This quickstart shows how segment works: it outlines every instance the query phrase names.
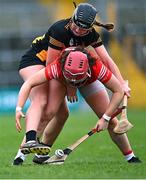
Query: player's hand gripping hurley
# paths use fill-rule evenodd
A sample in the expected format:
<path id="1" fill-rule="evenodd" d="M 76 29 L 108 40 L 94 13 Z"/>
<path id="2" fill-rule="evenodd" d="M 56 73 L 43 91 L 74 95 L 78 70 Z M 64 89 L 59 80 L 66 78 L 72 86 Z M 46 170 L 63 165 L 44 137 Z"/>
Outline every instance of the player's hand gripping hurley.
<path id="1" fill-rule="evenodd" d="M 87 134 L 83 136 L 74 143 L 63 150 L 64 155 L 62 157 L 58 157 L 55 155 L 51 156 L 46 162 L 45 160 L 45 163 L 50 164 L 63 164 L 66 159 L 71 152 L 77 148 L 80 144 L 86 140 L 91 136 L 97 132 L 96 129 L 92 129 L 92 130 L 87 133 Z M 115 117 L 122 112 L 123 108 L 124 110 L 126 106 L 125 107 L 125 103 L 122 107 L 118 108 L 115 112 L 111 117 L 111 119 Z"/>
<path id="2" fill-rule="evenodd" d="M 114 132 L 118 134 L 122 134 L 126 132 L 132 128 L 134 126 L 128 121 L 127 114 L 127 95 L 124 95 L 123 102 L 123 106 L 124 108 L 122 110 L 121 116 L 117 125 L 114 129 Z M 126 82 L 128 85 L 128 80 Z"/>

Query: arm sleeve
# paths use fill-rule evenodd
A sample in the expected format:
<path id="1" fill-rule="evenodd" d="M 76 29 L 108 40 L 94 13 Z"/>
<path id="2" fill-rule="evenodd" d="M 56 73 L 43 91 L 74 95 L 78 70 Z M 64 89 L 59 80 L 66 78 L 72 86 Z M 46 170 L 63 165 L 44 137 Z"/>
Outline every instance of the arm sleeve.
<path id="1" fill-rule="evenodd" d="M 104 83 L 108 82 L 111 78 L 112 74 L 110 70 L 105 66 L 103 65 L 101 61 L 97 61 L 96 65 L 98 74 L 98 80 L 102 82 L 103 83 Z"/>
<path id="2" fill-rule="evenodd" d="M 45 66 L 45 74 L 46 78 L 48 81 L 51 80 L 50 71 L 50 66 L 49 64 L 46 68 Z"/>
<path id="3" fill-rule="evenodd" d="M 61 65 L 60 64 L 58 60 L 58 58 L 55 62 L 51 62 L 53 63 L 47 65 L 45 69 L 45 75 L 48 81 L 52 79 L 58 79 L 62 77 Z"/>
<path id="4" fill-rule="evenodd" d="M 93 70 L 93 74 L 92 72 L 94 79 L 97 79 L 103 83 L 105 83 L 109 81 L 112 75 L 111 71 L 105 66 L 103 64 L 100 60 L 97 60 L 95 66 L 94 64 L 92 68 Z"/>
<path id="5" fill-rule="evenodd" d="M 57 24 L 55 24 L 51 26 L 49 30 L 49 46 L 55 49 L 60 50 L 64 49 L 65 48 L 64 41 L 64 36 L 65 38 L 64 33 L 64 29 L 59 27 Z"/>
<path id="6" fill-rule="evenodd" d="M 91 46 L 95 48 L 101 46 L 103 44 L 101 39 L 99 33 L 97 33 L 94 29 L 93 32 L 95 41 L 91 43 Z"/>

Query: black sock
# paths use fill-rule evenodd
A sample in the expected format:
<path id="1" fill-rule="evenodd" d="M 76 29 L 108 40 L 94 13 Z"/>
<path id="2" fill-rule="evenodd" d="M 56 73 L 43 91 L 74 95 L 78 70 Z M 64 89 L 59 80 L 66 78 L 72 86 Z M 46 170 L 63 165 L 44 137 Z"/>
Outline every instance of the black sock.
<path id="1" fill-rule="evenodd" d="M 37 140 L 39 144 L 40 142 L 40 137 L 37 137 Z"/>
<path id="2" fill-rule="evenodd" d="M 29 130 L 26 134 L 26 142 L 34 140 L 36 141 L 36 131 L 32 130 L 30 132 Z"/>

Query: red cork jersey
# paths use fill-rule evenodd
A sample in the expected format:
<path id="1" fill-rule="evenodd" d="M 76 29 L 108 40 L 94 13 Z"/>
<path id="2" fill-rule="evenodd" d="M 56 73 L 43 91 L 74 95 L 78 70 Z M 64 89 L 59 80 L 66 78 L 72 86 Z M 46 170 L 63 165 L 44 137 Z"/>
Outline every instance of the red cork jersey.
<path id="1" fill-rule="evenodd" d="M 85 85 L 89 84 L 97 80 L 102 81 L 100 82 L 105 83 L 109 81 L 112 75 L 111 71 L 104 65 L 103 65 L 101 61 L 97 60 L 96 60 L 94 65 L 93 65 L 90 67 L 91 71 L 91 78 L 88 79 Z M 48 80 L 55 79 L 63 79 L 65 82 L 65 79 L 64 79 L 61 67 L 61 63 L 59 59 L 59 58 L 57 59 L 50 64 L 45 68 L 45 75 Z"/>

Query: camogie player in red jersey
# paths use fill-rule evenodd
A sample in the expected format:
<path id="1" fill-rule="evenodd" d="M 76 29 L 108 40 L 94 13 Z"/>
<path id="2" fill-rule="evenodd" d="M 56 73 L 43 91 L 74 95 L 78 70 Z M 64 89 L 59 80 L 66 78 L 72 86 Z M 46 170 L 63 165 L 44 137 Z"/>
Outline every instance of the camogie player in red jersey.
<path id="1" fill-rule="evenodd" d="M 21 131 L 21 127 L 20 120 L 24 115 L 22 109 L 26 101 L 29 96 L 31 89 L 36 86 L 40 85 L 48 81 L 55 79 L 59 81 L 62 85 L 62 99 L 61 97 L 58 103 L 60 104 L 64 99 L 67 94 L 67 90 L 68 86 L 72 89 L 74 93 L 75 101 L 77 100 L 76 92 L 77 88 L 84 87 L 82 86 L 87 86 L 97 80 L 101 82 L 109 89 L 113 92 L 110 102 L 107 107 L 104 114 L 99 119 L 95 126 L 98 132 L 102 131 L 108 128 L 108 125 L 113 123 L 110 123 L 110 118 L 123 99 L 124 92 L 119 82 L 115 76 L 111 72 L 99 59 L 95 59 L 87 50 L 78 48 L 67 48 L 61 53 L 60 57 L 48 65 L 43 69 L 36 73 L 23 84 L 20 90 L 16 109 L 19 109 L 19 111 L 16 111 L 16 127 L 19 132 Z M 27 153 L 27 149 L 24 144 L 21 149 L 22 153 Z M 97 115 L 99 110 L 95 107 L 91 107 Z M 31 129 L 34 127 L 28 127 Z M 27 127 L 27 121 L 26 124 Z"/>
<path id="2" fill-rule="evenodd" d="M 35 73 L 42 69 L 44 69 L 38 73 L 44 72 L 45 66 L 51 63 L 59 56 L 63 49 L 70 47 L 76 46 L 88 47 L 89 45 L 93 47 L 98 57 L 108 68 L 118 80 L 125 94 L 130 98 L 130 88 L 126 84 L 117 66 L 107 52 L 103 44 L 99 34 L 94 27 L 94 25 L 103 27 L 109 30 L 113 28 L 113 25 L 99 23 L 96 19 L 97 11 L 93 6 L 87 3 L 82 3 L 78 5 L 70 18 L 60 20 L 52 24 L 44 35 L 35 39 L 32 44 L 30 49 L 22 56 L 19 67 L 19 73 L 25 82 L 30 78 L 35 76 Z M 26 134 L 21 146 L 26 148 L 27 153 L 33 152 L 34 153 L 41 154 L 49 152 L 49 147 L 52 147 L 57 137 L 61 131 L 68 117 L 69 113 L 64 97 L 65 95 L 65 87 L 57 79 L 52 79 L 52 80 L 32 88 L 29 96 L 31 103 L 27 111 L 25 121 L 26 119 Z M 79 88 L 81 94 L 89 105 L 100 119 L 103 116 L 109 104 L 109 98 L 106 90 L 103 84 L 98 80 Z M 128 162 L 139 162 L 139 159 L 135 158 L 134 154 L 126 134 L 119 135 L 114 133 L 113 130 L 119 120 L 115 118 L 109 123 L 108 130 L 111 138 L 120 150 Z M 13 161 L 13 165 L 21 165 L 25 159 L 25 155 L 19 149 L 17 154 Z M 68 100 L 72 102 L 76 100 L 76 88 L 72 88 L 68 85 L 67 90 L 67 94 Z M 41 163 L 50 156 L 35 155 L 33 162 L 37 163 Z M 36 141 L 36 137 L 43 134 L 42 142 L 41 144 Z M 52 67 L 52 72 L 55 73 L 56 65 Z M 17 107 L 16 112 L 21 112 L 21 107 Z M 46 74 L 43 80 L 46 81 Z M 16 127 L 19 129 L 19 122 Z M 103 128 L 105 127 L 100 126 L 99 130 Z M 41 150 L 37 153 L 37 149 Z M 112 80 L 110 79 L 106 84 Z M 105 72 L 104 66 L 103 73 Z M 47 127 L 44 130 L 43 127 Z M 101 75 L 101 80 L 102 78 L 102 72 Z"/>
<path id="3" fill-rule="evenodd" d="M 86 86 L 95 81 L 98 80 L 104 84 L 109 89 L 113 92 L 113 94 L 111 98 L 111 100 L 105 112 L 101 118 L 99 120 L 96 125 L 97 129 L 98 132 L 107 129 L 110 118 L 121 102 L 123 98 L 124 92 L 118 80 L 117 79 L 106 66 L 104 66 L 102 62 L 98 59 L 94 59 L 86 50 L 80 50 L 80 48 L 68 48 L 63 51 L 63 52 L 59 58 L 58 58 L 50 64 L 46 66 L 47 67 L 43 69 L 36 73 L 23 84 L 21 88 L 18 96 L 18 100 L 16 109 L 20 108 L 19 109 L 19 111 L 16 111 L 16 127 L 19 132 L 21 131 L 20 119 L 24 116 L 22 112 L 22 110 L 32 88 L 39 85 L 44 83 L 53 79 L 55 79 L 61 82 L 63 87 L 64 87 L 64 91 L 62 93 L 62 99 L 59 101 L 63 101 L 67 93 L 67 87 L 69 86 L 72 88 L 76 89 L 83 86 Z M 25 146 L 23 146 L 21 150 L 25 153 Z M 30 129 L 33 128 L 34 127 L 30 127 Z M 27 123 L 26 121 L 26 125 L 27 127 Z"/>

